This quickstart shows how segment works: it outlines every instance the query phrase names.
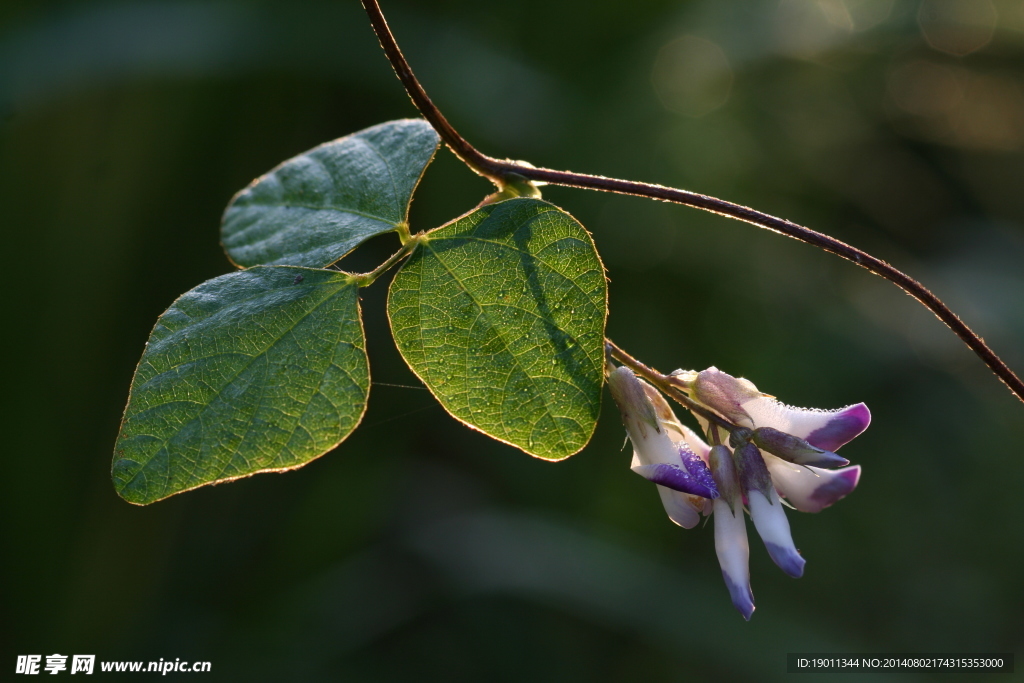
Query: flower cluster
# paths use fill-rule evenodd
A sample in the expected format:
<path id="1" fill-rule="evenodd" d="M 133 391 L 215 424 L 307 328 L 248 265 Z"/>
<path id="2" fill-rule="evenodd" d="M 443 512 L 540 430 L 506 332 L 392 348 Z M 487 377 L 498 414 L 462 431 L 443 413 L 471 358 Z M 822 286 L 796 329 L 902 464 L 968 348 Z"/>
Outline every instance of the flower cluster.
<path id="1" fill-rule="evenodd" d="M 780 495 L 796 510 L 817 513 L 850 493 L 857 485 L 861 470 L 833 452 L 868 428 L 871 414 L 862 402 L 833 412 L 788 407 L 756 389 L 748 380 L 733 377 L 714 368 L 698 372 L 676 372 L 670 377 L 673 386 L 687 393 L 703 410 L 694 412 L 712 445 L 680 423 L 661 393 L 624 366 L 610 372 L 608 383 L 634 448 L 631 469 L 656 485 L 670 520 L 685 528 L 693 528 L 702 515 L 713 515 L 716 551 L 733 604 L 748 621 L 754 609 L 748 566 L 749 551 L 743 510 L 747 510 L 773 561 L 789 576 L 801 577 L 805 561 L 794 545 Z"/>

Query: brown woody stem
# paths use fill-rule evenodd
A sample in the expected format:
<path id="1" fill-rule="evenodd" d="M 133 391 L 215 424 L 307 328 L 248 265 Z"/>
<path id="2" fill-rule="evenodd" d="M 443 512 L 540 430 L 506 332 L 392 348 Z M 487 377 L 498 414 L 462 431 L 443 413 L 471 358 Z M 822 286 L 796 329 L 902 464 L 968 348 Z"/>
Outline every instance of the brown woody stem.
<path id="1" fill-rule="evenodd" d="M 858 265 L 891 282 L 925 306 L 972 350 L 1009 389 L 1019 400 L 1024 401 L 1024 383 L 982 339 L 933 293 L 916 280 L 882 260 L 832 237 L 786 220 L 734 203 L 689 191 L 652 184 L 535 167 L 510 160 L 500 160 L 481 153 L 456 131 L 433 103 L 415 76 L 392 34 L 376 0 L 362 0 L 374 30 L 388 58 L 414 104 L 453 152 L 475 172 L 490 179 L 501 189 L 510 173 L 532 181 L 639 196 L 678 203 L 743 221 L 787 236 L 825 250 Z"/>

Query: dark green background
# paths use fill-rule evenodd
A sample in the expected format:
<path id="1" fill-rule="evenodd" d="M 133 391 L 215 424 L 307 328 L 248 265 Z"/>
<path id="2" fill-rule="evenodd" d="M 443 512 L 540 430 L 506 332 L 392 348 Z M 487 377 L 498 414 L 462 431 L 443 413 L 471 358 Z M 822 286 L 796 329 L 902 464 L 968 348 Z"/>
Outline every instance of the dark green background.
<path id="1" fill-rule="evenodd" d="M 752 576 L 758 609 L 749 625 L 734 612 L 720 579 L 710 527 L 685 531 L 667 521 L 653 488 L 630 471 L 616 410 L 608 404 L 592 445 L 564 463 L 538 461 L 466 429 L 446 415 L 416 383 L 394 351 L 383 313 L 386 281 L 363 291 L 374 387 L 364 424 L 336 451 L 298 471 L 198 490 L 142 509 L 118 499 L 109 481 L 110 456 L 133 369 L 156 317 L 182 292 L 231 269 L 216 240 L 220 213 L 233 193 L 278 162 L 317 144 L 382 121 L 414 115 L 355 2 L 42 2 L 6 0 L 0 7 L 0 199 L 4 250 L 4 370 L 2 671 L 12 676 L 16 654 L 96 654 L 99 660 L 211 660 L 214 681 L 581 681 L 774 680 L 785 678 L 785 652 L 1007 652 L 1021 649 L 1024 588 L 1021 433 L 1024 409 L 932 316 L 892 286 L 828 254 L 746 225 L 681 207 L 562 188 L 544 192 L 592 230 L 611 277 L 610 337 L 661 370 L 716 365 L 795 405 L 834 407 L 867 401 L 875 424 L 842 452 L 865 469 L 856 494 L 818 515 L 790 514 L 794 537 L 809 563 L 803 580 L 788 579 L 752 541 Z M 485 151 L 554 167 L 657 182 L 722 196 L 836 235 L 891 261 L 933 287 L 1015 367 L 1024 368 L 1024 6 L 998 0 L 999 24 L 987 46 L 959 58 L 930 47 L 917 24 L 918 1 L 895 0 L 886 20 L 871 28 L 844 25 L 843 7 L 856 19 L 879 4 L 870 0 L 784 1 L 533 0 L 499 3 L 385 1 L 394 29 L 430 92 L 459 129 Z M 727 102 L 697 119 L 665 108 L 651 84 L 658 49 L 686 33 L 718 44 L 734 76 Z M 443 151 L 427 174 L 413 207 L 413 229 L 431 228 L 471 208 L 490 188 Z M 349 265 L 366 270 L 397 248 L 393 234 L 370 242 Z M 683 107 L 722 99 L 713 80 L 682 98 Z"/>

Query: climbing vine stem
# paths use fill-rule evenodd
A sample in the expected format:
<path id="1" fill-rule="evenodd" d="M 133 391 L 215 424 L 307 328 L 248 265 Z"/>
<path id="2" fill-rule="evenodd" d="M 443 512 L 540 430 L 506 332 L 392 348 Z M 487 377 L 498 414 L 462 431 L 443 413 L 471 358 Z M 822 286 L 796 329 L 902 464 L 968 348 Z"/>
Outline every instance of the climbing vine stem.
<path id="1" fill-rule="evenodd" d="M 531 181 L 638 196 L 677 203 L 729 217 L 788 236 L 839 256 L 891 282 L 925 306 L 972 350 L 1009 389 L 1019 400 L 1024 401 L 1024 383 L 989 346 L 940 299 L 918 281 L 882 260 L 846 243 L 814 230 L 751 208 L 699 193 L 653 184 L 536 167 L 521 162 L 497 159 L 483 154 L 460 135 L 431 100 L 411 69 L 389 27 L 377 0 L 361 0 L 384 51 L 415 106 L 434 128 L 448 147 L 475 172 L 489 179 L 502 189 L 512 174 Z"/>

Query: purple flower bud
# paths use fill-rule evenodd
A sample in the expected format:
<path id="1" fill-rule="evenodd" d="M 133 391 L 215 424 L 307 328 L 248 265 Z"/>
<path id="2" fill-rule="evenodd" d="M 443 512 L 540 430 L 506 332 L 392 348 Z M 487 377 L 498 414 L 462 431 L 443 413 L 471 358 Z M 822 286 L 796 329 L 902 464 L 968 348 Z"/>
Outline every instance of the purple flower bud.
<path id="1" fill-rule="evenodd" d="M 732 508 L 721 498 L 713 502 L 713 509 L 716 552 L 722 571 L 724 581 L 730 594 L 732 604 L 748 622 L 755 608 L 753 594 L 750 586 L 749 571 L 749 548 L 743 511 L 739 506 Z"/>
<path id="2" fill-rule="evenodd" d="M 709 454 L 709 464 L 721 494 L 713 503 L 716 554 L 733 604 L 745 619 L 749 620 L 754 609 L 754 601 L 749 579 L 749 548 L 737 474 L 729 448 L 722 445 L 713 446 Z"/>
<path id="3" fill-rule="evenodd" d="M 722 445 L 712 446 L 708 456 L 708 464 L 720 496 L 732 507 L 741 502 L 741 494 L 738 475 L 731 453 L 727 447 Z"/>
<path id="4" fill-rule="evenodd" d="M 756 446 L 751 443 L 747 443 L 734 450 L 733 455 L 739 472 L 740 486 L 746 495 L 751 517 L 757 530 L 774 562 L 789 575 L 798 578 L 802 575 L 805 562 L 796 549 L 792 539 L 789 524 L 765 462 Z"/>
<path id="5" fill-rule="evenodd" d="M 752 491 L 760 491 L 765 497 L 770 499 L 770 493 L 774 491 L 771 477 L 762 457 L 756 446 L 748 442 L 735 449 L 733 453 L 733 457 L 739 477 L 740 486 L 743 492 L 747 494 Z"/>
<path id="6" fill-rule="evenodd" d="M 801 465 L 810 465 L 831 468 L 844 466 L 849 464 L 848 460 L 829 451 L 813 446 L 805 440 L 769 427 L 761 427 L 753 431 L 752 440 L 757 447 L 790 462 Z"/>
<path id="7" fill-rule="evenodd" d="M 751 440 L 753 433 L 750 429 L 740 427 L 730 432 L 729 437 L 730 447 L 737 448 Z"/>
<path id="8" fill-rule="evenodd" d="M 745 379 L 733 377 L 713 367 L 698 373 L 692 384 L 692 398 L 718 413 L 733 423 L 744 426 L 753 427 L 753 422 L 742 406 L 746 403 L 764 396 L 752 383 Z"/>

